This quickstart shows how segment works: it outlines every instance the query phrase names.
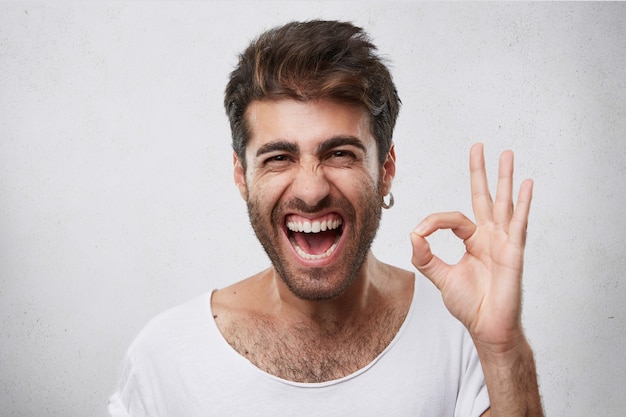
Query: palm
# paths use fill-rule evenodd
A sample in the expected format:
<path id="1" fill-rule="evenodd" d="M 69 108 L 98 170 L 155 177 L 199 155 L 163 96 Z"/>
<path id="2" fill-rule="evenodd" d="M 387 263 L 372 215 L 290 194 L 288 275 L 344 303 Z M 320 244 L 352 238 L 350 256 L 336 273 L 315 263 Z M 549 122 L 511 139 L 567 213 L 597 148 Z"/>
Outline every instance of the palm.
<path id="1" fill-rule="evenodd" d="M 487 344 L 492 348 L 503 349 L 521 335 L 521 283 L 526 227 L 532 191 L 532 181 L 525 181 L 522 185 L 515 210 L 512 201 L 513 156 L 511 152 L 504 153 L 500 159 L 499 175 L 495 203 L 491 198 L 488 188 L 481 145 L 475 145 L 472 149 L 470 159 L 472 201 L 476 224 L 460 213 L 439 213 L 427 217 L 412 235 L 414 265 L 439 288 L 447 308 L 467 327 L 476 342 Z M 433 254 L 425 238 L 439 229 L 450 229 L 465 242 L 466 252 L 457 264 L 449 265 Z"/>

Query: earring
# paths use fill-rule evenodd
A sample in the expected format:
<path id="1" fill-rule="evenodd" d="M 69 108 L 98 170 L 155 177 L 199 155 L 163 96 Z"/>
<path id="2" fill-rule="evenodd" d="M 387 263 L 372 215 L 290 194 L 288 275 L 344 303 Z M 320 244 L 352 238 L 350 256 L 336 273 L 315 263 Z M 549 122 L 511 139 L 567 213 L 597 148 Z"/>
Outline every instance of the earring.
<path id="1" fill-rule="evenodd" d="M 394 197 L 392 193 L 390 191 L 389 196 L 389 203 L 385 202 L 385 196 L 382 197 L 382 202 L 381 204 L 383 209 L 389 209 L 394 206 Z"/>

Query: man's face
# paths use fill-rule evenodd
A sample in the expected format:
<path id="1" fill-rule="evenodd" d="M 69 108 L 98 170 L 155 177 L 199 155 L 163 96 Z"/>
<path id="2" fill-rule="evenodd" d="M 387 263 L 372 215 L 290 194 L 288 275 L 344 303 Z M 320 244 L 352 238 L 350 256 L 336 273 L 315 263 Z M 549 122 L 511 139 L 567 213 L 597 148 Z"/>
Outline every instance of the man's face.
<path id="1" fill-rule="evenodd" d="M 376 143 L 371 133 L 368 115 L 364 109 L 327 100 L 304 102 L 288 99 L 277 101 L 254 101 L 245 113 L 252 133 L 246 149 L 247 172 L 243 172 L 241 161 L 235 157 L 235 180 L 247 203 L 251 222 L 256 234 L 280 276 L 294 294 L 305 300 L 330 299 L 342 294 L 356 278 L 365 260 L 379 224 L 381 213 L 381 197 L 388 192 L 395 170 L 393 149 L 382 168 L 378 163 Z"/>

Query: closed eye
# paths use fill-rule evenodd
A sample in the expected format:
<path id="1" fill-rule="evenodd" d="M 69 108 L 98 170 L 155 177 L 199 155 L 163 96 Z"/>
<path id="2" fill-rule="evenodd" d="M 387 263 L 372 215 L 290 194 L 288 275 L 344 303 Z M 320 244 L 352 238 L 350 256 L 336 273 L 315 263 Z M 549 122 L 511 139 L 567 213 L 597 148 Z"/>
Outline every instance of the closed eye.
<path id="1" fill-rule="evenodd" d="M 366 152 L 366 148 L 361 140 L 355 137 L 349 136 L 337 136 L 339 137 L 334 137 L 320 144 L 319 148 L 319 154 L 324 155 L 323 159 L 326 163 L 343 167 L 347 167 L 364 158 Z"/>
<path id="2" fill-rule="evenodd" d="M 276 155 L 266 159 L 266 162 L 274 162 L 272 161 L 278 162 L 287 161 L 289 158 L 285 155 Z"/>
<path id="3" fill-rule="evenodd" d="M 285 165 L 291 161 L 300 153 L 296 144 L 286 141 L 279 140 L 274 142 L 266 143 L 257 150 L 256 157 L 261 159 L 262 166 L 273 168 L 273 167 L 278 168 Z"/>
<path id="4" fill-rule="evenodd" d="M 356 156 L 353 152 L 344 150 L 335 150 L 337 151 L 333 151 L 330 155 L 330 157 L 335 158 L 356 158 Z"/>
<path id="5" fill-rule="evenodd" d="M 336 167 L 341 168 L 347 168 L 352 166 L 359 161 L 359 156 L 355 152 L 343 149 L 337 149 L 329 152 L 326 157 L 324 163 L 328 166 Z"/>
<path id="6" fill-rule="evenodd" d="M 279 169 L 284 168 L 290 164 L 294 160 L 291 156 L 284 154 L 278 154 L 267 157 L 263 161 L 263 166 L 270 169 Z"/>

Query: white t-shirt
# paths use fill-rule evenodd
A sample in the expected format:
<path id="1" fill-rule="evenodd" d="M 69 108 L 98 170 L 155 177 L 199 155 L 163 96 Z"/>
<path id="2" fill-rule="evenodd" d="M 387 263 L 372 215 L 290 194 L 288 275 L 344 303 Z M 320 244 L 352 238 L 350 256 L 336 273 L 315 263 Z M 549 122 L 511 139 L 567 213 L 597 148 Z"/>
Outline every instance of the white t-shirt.
<path id="1" fill-rule="evenodd" d="M 490 405 L 480 363 L 474 346 L 465 328 L 446 311 L 437 290 L 426 279 L 418 279 L 409 313 L 399 332 L 387 348 L 368 366 L 341 379 L 320 383 L 296 383 L 279 378 L 262 371 L 234 350 L 221 335 L 211 313 L 209 293 L 163 313 L 152 320 L 138 335 L 126 354 L 118 389 L 110 399 L 109 412 L 112 417 L 183 417 L 266 416 L 270 417 L 337 416 L 394 416 L 440 416 L 471 417 L 480 416 Z"/>

